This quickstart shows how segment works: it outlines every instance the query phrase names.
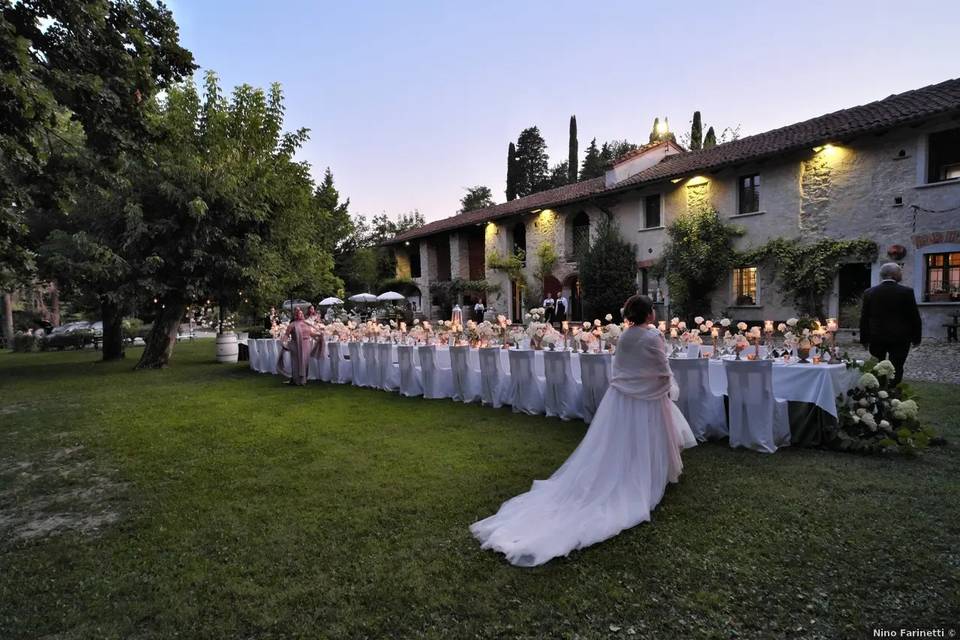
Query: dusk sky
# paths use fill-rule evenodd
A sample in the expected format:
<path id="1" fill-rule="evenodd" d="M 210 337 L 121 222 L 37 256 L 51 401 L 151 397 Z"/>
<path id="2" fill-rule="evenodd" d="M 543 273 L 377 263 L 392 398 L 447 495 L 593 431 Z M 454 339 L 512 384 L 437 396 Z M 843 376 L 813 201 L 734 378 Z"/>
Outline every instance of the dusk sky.
<path id="1" fill-rule="evenodd" d="M 959 2 L 628 2 L 349 2 L 225 0 L 174 0 L 171 4 L 184 41 L 202 68 L 216 70 L 226 88 L 243 82 L 265 87 L 275 80 L 284 85 L 289 129 L 308 126 L 312 134 L 303 154 L 319 178 L 330 165 L 342 195 L 350 198 L 353 214 L 398 214 L 418 208 L 429 221 L 455 214 L 466 186 L 484 184 L 503 202 L 507 145 L 527 126 L 538 125 L 548 144 L 552 164 L 566 159 L 568 116 L 577 115 L 581 158 L 591 138 L 646 141 L 654 116 L 668 117 L 674 133 L 687 132 L 693 110 L 701 110 L 705 127 L 740 127 L 743 136 L 959 76 L 957 27 L 960 23 Z"/>

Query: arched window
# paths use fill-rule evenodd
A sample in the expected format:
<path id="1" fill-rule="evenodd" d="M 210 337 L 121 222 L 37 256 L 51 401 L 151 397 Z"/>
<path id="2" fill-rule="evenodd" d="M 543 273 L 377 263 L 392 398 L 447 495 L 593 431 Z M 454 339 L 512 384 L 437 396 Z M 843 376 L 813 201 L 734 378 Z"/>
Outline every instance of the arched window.
<path id="1" fill-rule="evenodd" d="M 515 254 L 521 252 L 526 256 L 526 228 L 524 222 L 518 222 L 513 228 L 513 251 Z"/>
<path id="2" fill-rule="evenodd" d="M 590 221 L 589 216 L 581 210 L 574 218 L 572 222 L 572 239 L 573 255 L 575 260 L 578 260 L 589 251 L 590 241 Z"/>

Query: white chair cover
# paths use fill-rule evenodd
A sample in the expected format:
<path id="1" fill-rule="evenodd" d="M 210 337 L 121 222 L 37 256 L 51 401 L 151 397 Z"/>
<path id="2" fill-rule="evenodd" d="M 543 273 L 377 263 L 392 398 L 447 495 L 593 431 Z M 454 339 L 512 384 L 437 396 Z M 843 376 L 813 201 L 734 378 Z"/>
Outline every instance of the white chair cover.
<path id="1" fill-rule="evenodd" d="M 256 372 L 260 371 L 258 343 L 259 341 L 255 339 L 250 339 L 248 343 L 249 365 L 251 370 Z"/>
<path id="2" fill-rule="evenodd" d="M 451 364 L 453 387 L 452 400 L 469 403 L 479 400 L 481 396 L 480 370 L 471 368 L 470 359 L 470 346 L 455 346 L 450 348 Z"/>
<path id="3" fill-rule="evenodd" d="M 378 389 L 382 389 L 381 378 L 381 373 L 379 369 L 378 356 L 378 345 L 373 342 L 367 342 L 361 344 L 361 352 L 364 360 L 366 380 L 366 386 L 371 388 Z"/>
<path id="4" fill-rule="evenodd" d="M 500 347 L 488 347 L 479 349 L 479 354 L 481 378 L 481 400 L 483 404 L 498 408 L 508 403 L 505 397 L 510 390 L 510 372 L 502 371 L 500 365 Z"/>
<path id="5" fill-rule="evenodd" d="M 676 404 L 686 419 L 698 441 L 723 438 L 728 435 L 723 397 L 712 392 L 709 381 L 709 360 L 704 358 L 678 359 L 669 361 L 679 390 L 679 394 Z"/>
<path id="6" fill-rule="evenodd" d="M 430 345 L 428 346 L 418 346 L 418 353 L 422 375 L 423 397 L 430 399 L 450 398 L 453 391 L 452 374 L 451 369 L 438 367 L 436 356 L 436 346 Z"/>
<path id="7" fill-rule="evenodd" d="M 535 415 L 545 413 L 544 396 L 545 379 L 535 374 L 535 352 L 531 350 L 509 350 L 509 356 L 511 384 L 509 400 L 514 412 L 523 412 Z"/>
<path id="8" fill-rule="evenodd" d="M 322 353 L 318 356 L 310 355 L 308 362 L 308 380 L 314 380 L 329 381 L 329 369 L 328 350 L 325 343 Z M 311 350 L 312 355 L 318 347 L 315 341 Z"/>
<path id="9" fill-rule="evenodd" d="M 787 402 L 777 400 L 773 394 L 772 361 L 742 361 L 724 361 L 729 401 L 729 431 L 731 447 L 746 447 L 757 451 L 771 453 L 781 446 L 790 446 L 790 432 Z"/>
<path id="10" fill-rule="evenodd" d="M 343 352 L 345 348 L 344 344 L 338 341 L 328 342 L 330 357 L 331 383 L 342 384 L 350 383 L 352 379 L 352 370 L 351 361 L 345 359 Z"/>
<path id="11" fill-rule="evenodd" d="M 574 376 L 572 369 L 570 352 L 564 351 L 544 351 L 544 360 L 545 384 L 545 412 L 548 417 L 558 417 L 565 420 L 583 417 L 582 400 L 583 393 L 581 381 Z"/>
<path id="12" fill-rule="evenodd" d="M 378 368 L 379 372 L 378 380 L 380 384 L 379 388 L 385 391 L 396 391 L 399 387 L 399 366 L 393 362 L 393 345 L 389 343 L 382 343 L 377 345 Z"/>
<path id="13" fill-rule="evenodd" d="M 399 373 L 399 391 L 401 395 L 409 397 L 419 396 L 423 394 L 422 375 L 420 367 L 415 364 L 414 359 L 414 347 L 407 345 L 399 345 L 397 349 Z"/>
<path id="14" fill-rule="evenodd" d="M 352 382 L 353 386 L 364 387 L 369 386 L 367 375 L 367 367 L 361 351 L 361 342 L 351 341 L 348 345 L 349 352 L 352 369 Z"/>
<path id="15" fill-rule="evenodd" d="M 269 339 L 266 344 L 267 348 L 266 352 L 268 356 L 265 364 L 265 371 L 276 376 L 278 373 L 277 363 L 280 355 L 281 348 L 279 341 L 274 339 Z"/>
<path id="16" fill-rule="evenodd" d="M 332 368 L 330 355 L 330 345 L 333 344 L 329 341 L 326 341 L 325 337 L 321 337 L 320 339 L 324 340 L 323 348 L 323 352 L 319 359 L 320 364 L 319 373 L 319 379 L 324 382 L 331 382 L 332 378 Z"/>
<path id="17" fill-rule="evenodd" d="M 611 359 L 603 354 L 585 354 L 579 355 L 582 385 L 582 402 L 583 418 L 585 422 L 590 423 L 609 385 Z"/>

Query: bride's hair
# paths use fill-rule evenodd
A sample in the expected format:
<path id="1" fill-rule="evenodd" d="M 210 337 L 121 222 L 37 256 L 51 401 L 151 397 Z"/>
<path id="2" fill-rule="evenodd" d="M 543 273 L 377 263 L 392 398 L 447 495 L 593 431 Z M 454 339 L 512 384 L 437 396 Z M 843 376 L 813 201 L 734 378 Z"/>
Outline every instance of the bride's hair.
<path id="1" fill-rule="evenodd" d="M 653 302 L 648 296 L 637 294 L 627 299 L 624 304 L 623 313 L 624 318 L 633 324 L 637 325 L 642 324 L 646 321 L 653 309 Z"/>

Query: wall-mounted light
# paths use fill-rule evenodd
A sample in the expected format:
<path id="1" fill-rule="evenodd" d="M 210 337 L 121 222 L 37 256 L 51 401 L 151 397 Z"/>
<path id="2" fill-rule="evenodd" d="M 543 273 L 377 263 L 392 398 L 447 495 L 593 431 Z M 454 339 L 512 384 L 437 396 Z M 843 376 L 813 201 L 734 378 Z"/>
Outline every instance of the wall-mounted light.
<path id="1" fill-rule="evenodd" d="M 684 179 L 682 178 L 676 178 L 671 180 L 671 182 L 675 184 L 680 182 Z"/>
<path id="2" fill-rule="evenodd" d="M 405 246 L 410 246 L 410 241 L 405 241 Z"/>
<path id="3" fill-rule="evenodd" d="M 542 209 L 538 209 L 540 208 L 531 210 L 531 213 L 538 213 L 542 211 Z"/>

